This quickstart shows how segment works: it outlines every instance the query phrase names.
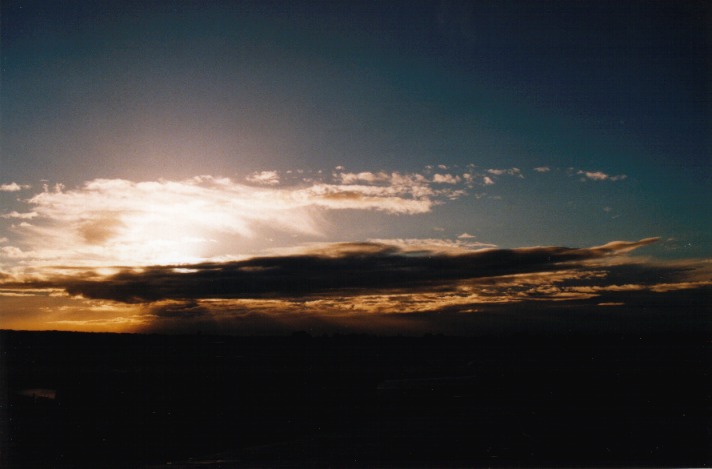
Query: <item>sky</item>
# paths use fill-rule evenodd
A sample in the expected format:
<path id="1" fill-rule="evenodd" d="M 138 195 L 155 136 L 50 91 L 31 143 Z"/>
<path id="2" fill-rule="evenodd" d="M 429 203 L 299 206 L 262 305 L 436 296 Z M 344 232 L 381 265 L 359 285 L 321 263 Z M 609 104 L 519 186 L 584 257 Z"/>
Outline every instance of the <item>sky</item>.
<path id="1" fill-rule="evenodd" d="M 47 1 L 7 0 L 0 9 L 0 328 L 133 332 L 283 333 L 293 330 L 411 334 L 653 327 L 708 328 L 712 278 L 712 9 L 707 2 L 521 1 L 256 1 Z"/>

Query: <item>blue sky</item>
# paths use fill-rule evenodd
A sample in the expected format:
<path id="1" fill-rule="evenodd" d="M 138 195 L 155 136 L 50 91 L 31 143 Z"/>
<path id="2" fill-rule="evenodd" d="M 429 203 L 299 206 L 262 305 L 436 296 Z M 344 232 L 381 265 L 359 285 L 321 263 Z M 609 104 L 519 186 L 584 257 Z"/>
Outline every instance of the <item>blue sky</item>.
<path id="1" fill-rule="evenodd" d="M 615 241 L 660 238 L 640 251 L 659 260 L 706 259 L 711 256 L 712 101 L 710 97 L 710 7 L 703 2 L 430 2 L 61 2 L 7 1 L 2 5 L 0 195 L 1 270 L 14 281 L 62 266 L 92 268 L 214 261 L 225 262 L 306 249 L 318 244 L 368 242 L 449 245 L 462 249 L 516 249 L 529 246 L 592 247 Z"/>

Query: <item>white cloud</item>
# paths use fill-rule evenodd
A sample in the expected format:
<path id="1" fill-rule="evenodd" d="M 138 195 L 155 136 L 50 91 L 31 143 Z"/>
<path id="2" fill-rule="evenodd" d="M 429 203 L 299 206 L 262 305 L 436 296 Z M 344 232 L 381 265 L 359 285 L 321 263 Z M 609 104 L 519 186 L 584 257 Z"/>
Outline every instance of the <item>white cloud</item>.
<path id="1" fill-rule="evenodd" d="M 540 167 L 536 167 L 535 166 L 534 171 L 541 173 L 545 173 L 550 171 L 550 168 L 547 166 L 542 166 Z"/>
<path id="2" fill-rule="evenodd" d="M 492 178 L 488 177 L 490 176 L 485 176 L 483 179 L 484 186 L 485 185 L 494 185 L 495 183 Z"/>
<path id="3" fill-rule="evenodd" d="M 0 253 L 5 257 L 12 259 L 18 259 L 27 258 L 31 256 L 24 252 L 20 249 L 14 246 L 5 246 L 0 249 Z"/>
<path id="4" fill-rule="evenodd" d="M 31 187 L 28 185 L 20 185 L 14 182 L 9 183 L 0 185 L 0 192 L 14 192 L 19 191 L 24 189 L 28 189 Z"/>
<path id="5" fill-rule="evenodd" d="M 624 174 L 611 176 L 601 171 L 588 171 L 580 170 L 575 173 L 583 176 L 583 180 L 587 179 L 595 181 L 606 181 L 604 180 L 617 181 L 627 179 L 627 175 Z"/>
<path id="6" fill-rule="evenodd" d="M 433 177 L 433 182 L 440 184 L 458 184 L 461 180 L 459 176 L 454 176 L 451 174 L 435 174 Z"/>
<path id="7" fill-rule="evenodd" d="M 340 173 L 336 175 L 342 184 L 352 184 L 360 182 L 372 183 L 379 182 L 384 182 L 390 180 L 390 175 L 384 172 L 375 173 L 371 172 L 362 172 L 358 173 Z"/>
<path id="8" fill-rule="evenodd" d="M 462 233 L 456 238 L 461 239 L 474 239 L 475 237 L 475 236 L 468 233 Z"/>
<path id="9" fill-rule="evenodd" d="M 203 175 L 180 181 L 165 180 L 136 182 L 120 179 L 96 179 L 70 190 L 59 184 L 44 189 L 25 201 L 28 209 L 7 213 L 1 217 L 22 220 L 14 227 L 13 247 L 0 251 L 0 267 L 18 264 L 2 260 L 23 259 L 26 265 L 82 265 L 86 266 L 172 264 L 244 255 L 246 239 L 252 243 L 248 252 L 252 252 L 274 233 L 319 237 L 332 228 L 323 217 L 323 212 L 331 210 L 362 210 L 404 215 L 427 213 L 436 205 L 464 196 L 464 192 L 457 186 L 434 190 L 428 178 L 418 173 L 372 172 L 335 174 L 330 182 L 303 176 L 288 188 L 275 187 L 280 177 L 275 171 L 253 173 L 250 179 L 263 187 L 241 184 L 230 179 Z"/>
<path id="10" fill-rule="evenodd" d="M 289 197 L 299 205 L 306 206 L 315 206 L 332 209 L 346 209 L 377 210 L 395 214 L 408 214 L 427 213 L 431 208 L 434 202 L 428 197 L 433 194 L 430 190 L 418 187 L 411 188 L 407 187 L 354 185 L 316 184 L 308 188 L 292 192 Z"/>
<path id="11" fill-rule="evenodd" d="M 602 172 L 598 171 L 593 172 L 591 171 L 583 171 L 581 170 L 576 173 L 585 176 L 583 177 L 593 180 L 599 181 L 608 179 L 609 177 L 608 175 Z"/>
<path id="12" fill-rule="evenodd" d="M 7 214 L 0 215 L 1 218 L 25 219 L 30 219 L 34 218 L 38 216 L 38 212 L 33 212 L 19 213 L 16 211 L 14 211 Z"/>
<path id="13" fill-rule="evenodd" d="M 516 176 L 522 178 L 523 178 L 523 174 L 522 176 L 521 171 L 519 168 L 513 167 L 515 168 L 503 169 L 488 169 L 487 172 L 494 175 L 499 176 L 505 175 Z"/>
<path id="14" fill-rule="evenodd" d="M 275 171 L 262 171 L 260 172 L 256 172 L 246 177 L 246 181 L 253 183 L 267 185 L 275 185 L 279 184 L 280 180 L 279 174 Z"/>

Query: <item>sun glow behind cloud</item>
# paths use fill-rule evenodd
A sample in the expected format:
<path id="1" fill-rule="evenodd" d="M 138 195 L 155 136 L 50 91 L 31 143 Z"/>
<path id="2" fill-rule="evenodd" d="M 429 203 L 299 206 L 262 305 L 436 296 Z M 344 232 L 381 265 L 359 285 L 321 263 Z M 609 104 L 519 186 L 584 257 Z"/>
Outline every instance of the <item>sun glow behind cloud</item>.
<path id="1" fill-rule="evenodd" d="M 5 214 L 4 218 L 24 220 L 11 226 L 19 245 L 3 247 L 4 257 L 34 265 L 64 264 L 77 266 L 178 264 L 197 262 L 208 258 L 211 252 L 226 256 L 242 256 L 239 239 L 256 239 L 266 229 L 316 237 L 324 234 L 318 211 L 323 210 L 375 210 L 391 213 L 421 213 L 429 211 L 438 195 L 422 181 L 406 176 L 395 177 L 377 184 L 304 183 L 290 187 L 259 187 L 238 183 L 230 179 L 200 176 L 181 181 L 155 181 L 137 182 L 115 179 L 99 179 L 87 182 L 83 187 L 69 190 L 60 185 L 35 195 L 26 201 L 32 210 L 24 213 L 12 212 Z M 276 173 L 269 172 L 268 177 L 248 177 L 252 182 L 276 184 Z M 231 236 L 231 242 L 225 242 L 221 235 Z"/>
<path id="2" fill-rule="evenodd" d="M 198 330 L 235 334 L 278 333 L 293 330 L 417 333 L 440 331 L 451 333 L 475 332 L 490 319 L 497 323 L 515 312 L 547 311 L 547 315 L 578 311 L 607 313 L 625 307 L 627 311 L 661 311 L 673 327 L 686 325 L 670 318 L 666 303 L 687 304 L 701 327 L 707 327 L 702 300 L 712 289 L 711 265 L 704 261 L 657 262 L 627 254 L 657 241 L 651 238 L 633 242 L 616 241 L 590 248 L 536 247 L 512 249 L 484 248 L 456 241 L 435 243 L 424 240 L 401 240 L 361 243 L 331 243 L 302 247 L 300 252 L 253 257 L 238 261 L 201 263 L 183 267 L 159 266 L 118 270 L 110 272 L 83 271 L 17 282 L 6 278 L 0 291 L 4 327 L 110 331 L 188 332 Z M 563 316 L 556 321 L 574 324 Z"/>
<path id="3" fill-rule="evenodd" d="M 19 199 L 0 216 L 0 222 L 9 228 L 0 243 L 0 324 L 13 328 L 112 331 L 189 331 L 197 329 L 233 333 L 273 332 L 293 329 L 386 331 L 420 333 L 438 329 L 444 316 L 443 330 L 459 332 L 458 322 L 494 311 L 557 306 L 599 308 L 608 312 L 637 303 L 653 304 L 682 293 L 698 299 L 712 288 L 709 265 L 702 262 L 664 263 L 628 256 L 631 251 L 658 241 L 652 237 L 633 242 L 615 241 L 588 249 L 550 246 L 504 249 L 475 237 L 476 222 L 449 238 L 430 238 L 435 227 L 421 231 L 427 236 L 403 237 L 378 229 L 379 222 L 424 216 L 467 198 L 475 205 L 501 187 L 515 188 L 547 176 L 540 166 L 527 173 L 517 168 L 450 167 L 441 165 L 413 173 L 378 171 L 349 172 L 338 166 L 333 172 L 265 171 L 249 174 L 242 180 L 202 175 L 182 180 L 131 181 L 122 179 L 94 179 L 74 188 L 46 184 L 41 192 Z M 560 180 L 583 186 L 574 169 L 554 172 Z M 626 183 L 623 177 L 607 176 L 600 170 L 587 179 Z M 373 228 L 361 239 L 351 233 L 358 222 Z M 30 187 L 12 183 L 12 192 L 27 191 Z M 335 212 L 350 212 L 353 216 L 339 218 Z M 341 226 L 333 221 L 346 219 L 351 222 Z"/>
<path id="4" fill-rule="evenodd" d="M 302 241 L 322 239 L 334 231 L 323 216 L 332 211 L 368 211 L 394 215 L 415 215 L 428 213 L 437 206 L 466 196 L 482 177 L 471 166 L 458 174 L 442 173 L 428 167 L 422 173 L 372 172 L 349 173 L 339 168 L 330 174 L 318 173 L 264 171 L 247 175 L 245 183 L 225 177 L 199 176 L 179 181 L 163 180 L 133 182 L 123 179 L 94 179 L 74 188 L 45 184 L 43 191 L 18 201 L 24 207 L 0 214 L 10 224 L 5 245 L 0 248 L 0 266 L 5 272 L 52 266 L 92 267 L 185 264 L 214 259 L 236 259 L 273 246 L 266 241 L 274 234 L 302 237 Z M 13 183 L 5 185 L 13 190 L 28 187 Z"/>

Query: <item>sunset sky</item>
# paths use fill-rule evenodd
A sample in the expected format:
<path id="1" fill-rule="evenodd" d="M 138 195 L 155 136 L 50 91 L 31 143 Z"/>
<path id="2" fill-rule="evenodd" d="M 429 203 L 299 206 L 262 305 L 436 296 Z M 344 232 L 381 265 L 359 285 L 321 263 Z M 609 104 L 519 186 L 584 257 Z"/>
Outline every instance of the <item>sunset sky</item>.
<path id="1" fill-rule="evenodd" d="M 0 80 L 0 328 L 108 331 L 275 333 L 293 330 L 388 333 L 473 333 L 503 329 L 562 330 L 619 327 L 709 327 L 712 259 L 712 10 L 707 2 L 357 1 L 122 1 L 108 2 L 7 0 L 1 6 Z"/>

